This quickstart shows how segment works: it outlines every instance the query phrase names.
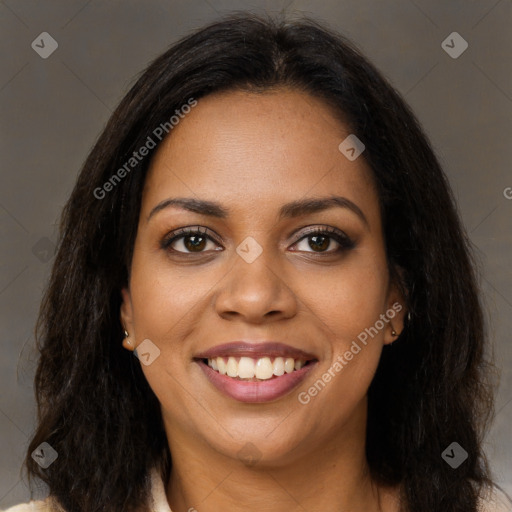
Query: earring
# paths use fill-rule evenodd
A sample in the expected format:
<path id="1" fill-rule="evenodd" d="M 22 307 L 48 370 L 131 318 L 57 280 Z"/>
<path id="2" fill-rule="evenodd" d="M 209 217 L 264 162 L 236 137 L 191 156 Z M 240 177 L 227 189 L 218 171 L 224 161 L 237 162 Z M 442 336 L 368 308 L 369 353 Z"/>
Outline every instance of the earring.
<path id="1" fill-rule="evenodd" d="M 394 338 L 395 337 L 399 336 L 399 332 L 398 334 L 391 323 L 390 323 L 392 331 L 391 329 L 391 334 Z"/>
<path id="2" fill-rule="evenodd" d="M 124 333 L 126 340 L 127 345 L 131 347 L 132 343 L 128 338 L 129 337 L 129 333 L 125 330 L 124 329 Z"/>

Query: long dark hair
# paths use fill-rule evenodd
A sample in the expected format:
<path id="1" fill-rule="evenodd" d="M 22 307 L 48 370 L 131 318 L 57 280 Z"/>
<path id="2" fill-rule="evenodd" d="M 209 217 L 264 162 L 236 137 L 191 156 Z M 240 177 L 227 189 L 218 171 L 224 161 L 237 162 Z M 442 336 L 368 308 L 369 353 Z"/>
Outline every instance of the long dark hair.
<path id="1" fill-rule="evenodd" d="M 477 278 L 470 244 L 459 219 L 447 180 L 421 128 L 405 102 L 370 63 L 347 40 L 310 19 L 293 22 L 237 13 L 210 25 L 179 41 L 149 65 L 118 106 L 87 158 L 62 216 L 59 246 L 35 332 L 41 356 L 35 380 L 39 422 L 25 461 L 30 477 L 39 477 L 49 485 L 50 493 L 68 511 L 132 511 L 148 505 L 149 482 L 146 476 L 153 465 L 158 467 L 164 479 L 170 477 L 171 461 L 159 405 L 134 356 L 122 348 L 123 330 L 120 321 L 121 288 L 127 285 L 144 183 L 150 157 L 128 168 L 129 158 L 182 106 L 219 90 L 263 91 L 284 86 L 301 90 L 325 101 L 367 146 L 363 156 L 371 167 L 379 196 L 390 273 L 403 285 L 409 317 L 397 342 L 385 348 L 368 397 L 367 457 L 373 479 L 384 484 L 402 484 L 402 507 L 409 512 L 476 512 L 479 492 L 484 485 L 492 485 L 481 443 L 494 407 L 483 315 L 476 282 Z M 48 442 L 58 453 L 58 460 L 44 470 L 29 456 L 41 442 Z M 455 470 L 440 455 L 455 440 L 468 454 L 468 459 Z M 112 181 L 112 175 L 125 165 L 122 180 Z"/>

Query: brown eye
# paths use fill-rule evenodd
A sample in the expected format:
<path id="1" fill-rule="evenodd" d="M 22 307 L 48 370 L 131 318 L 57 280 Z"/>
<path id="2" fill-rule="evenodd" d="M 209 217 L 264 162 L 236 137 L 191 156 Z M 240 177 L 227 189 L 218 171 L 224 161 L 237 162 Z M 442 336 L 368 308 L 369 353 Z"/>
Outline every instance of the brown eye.
<path id="1" fill-rule="evenodd" d="M 193 253 L 198 253 L 206 252 L 206 250 L 220 250 L 216 241 L 210 236 L 206 234 L 206 227 L 204 232 L 197 229 L 188 229 L 184 228 L 167 236 L 162 242 L 161 246 L 165 250 L 184 254 Z"/>
<path id="2" fill-rule="evenodd" d="M 322 252 L 326 250 L 329 247 L 331 239 L 328 237 L 321 235 L 313 235 L 315 236 L 310 236 L 308 237 L 309 241 L 309 245 L 314 251 L 318 251 Z"/>
<path id="3" fill-rule="evenodd" d="M 301 238 L 295 245 L 296 247 L 295 251 L 324 253 L 331 254 L 354 248 L 355 244 L 349 237 L 339 230 L 332 228 L 316 229 L 309 230 L 306 235 Z"/>

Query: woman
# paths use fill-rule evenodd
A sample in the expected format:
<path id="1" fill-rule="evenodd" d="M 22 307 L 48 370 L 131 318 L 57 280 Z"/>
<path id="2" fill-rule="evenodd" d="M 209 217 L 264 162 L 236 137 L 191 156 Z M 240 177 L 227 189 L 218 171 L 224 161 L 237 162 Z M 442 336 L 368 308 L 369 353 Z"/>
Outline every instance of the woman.
<path id="1" fill-rule="evenodd" d="M 70 511 L 219 511 L 340 510 L 398 512 L 511 510 L 504 494 L 494 487 L 481 444 L 492 410 L 492 391 L 485 354 L 486 340 L 469 243 L 458 218 L 446 178 L 414 116 L 391 86 L 346 40 L 311 21 L 285 23 L 239 15 L 211 25 L 185 38 L 154 61 L 124 98 L 87 159 L 63 214 L 61 241 L 37 327 L 41 357 L 36 377 L 39 423 L 25 459 L 29 474 L 49 484 L 50 498 L 36 505 Z"/>

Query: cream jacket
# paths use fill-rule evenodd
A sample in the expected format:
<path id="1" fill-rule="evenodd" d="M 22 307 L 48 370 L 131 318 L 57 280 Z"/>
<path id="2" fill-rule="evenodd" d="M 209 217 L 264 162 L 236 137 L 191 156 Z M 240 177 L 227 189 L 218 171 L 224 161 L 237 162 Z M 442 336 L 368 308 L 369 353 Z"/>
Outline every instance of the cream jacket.
<path id="1" fill-rule="evenodd" d="M 151 512 L 172 512 L 168 504 L 166 496 L 163 482 L 157 470 L 153 470 L 151 473 Z M 27 504 L 23 504 L 12 507 L 2 512 L 55 512 L 49 506 L 46 499 L 43 501 L 32 501 Z"/>
<path id="2" fill-rule="evenodd" d="M 172 512 L 167 501 L 163 482 L 157 471 L 153 470 L 151 474 L 151 512 Z M 505 494 L 496 489 L 493 493 L 488 495 L 480 504 L 480 512 L 512 512 L 512 503 Z M 53 512 L 49 506 L 47 500 L 42 501 L 32 501 L 27 504 L 23 504 L 12 507 L 3 512 Z M 189 511 L 196 511 L 192 506 Z"/>

